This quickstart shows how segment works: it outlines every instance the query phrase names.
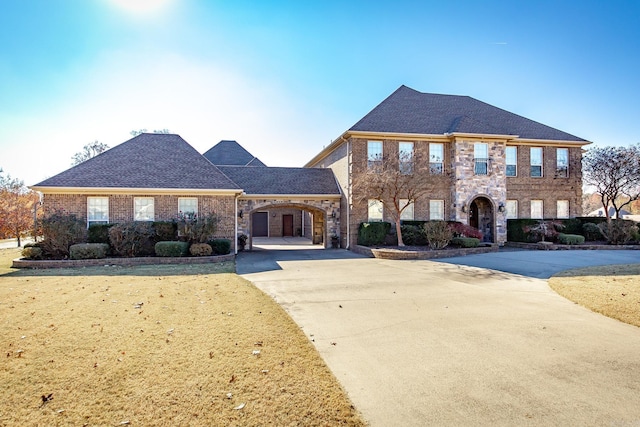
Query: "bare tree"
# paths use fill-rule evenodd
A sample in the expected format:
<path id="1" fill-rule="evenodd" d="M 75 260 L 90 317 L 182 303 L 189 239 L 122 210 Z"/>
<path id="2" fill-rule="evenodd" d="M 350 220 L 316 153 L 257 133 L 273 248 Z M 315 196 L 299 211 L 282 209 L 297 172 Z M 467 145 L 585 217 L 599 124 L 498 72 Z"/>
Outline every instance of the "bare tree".
<path id="1" fill-rule="evenodd" d="M 72 158 L 72 165 L 76 165 L 81 163 L 89 159 L 94 157 L 110 148 L 109 146 L 96 140 L 95 141 L 84 146 L 82 150 L 74 155 Z"/>
<path id="2" fill-rule="evenodd" d="M 426 155 L 420 150 L 394 152 L 368 160 L 366 164 L 354 164 L 352 178 L 354 202 L 366 203 L 371 199 L 381 202 L 384 210 L 390 216 L 394 223 L 398 239 L 398 246 L 405 246 L 401 235 L 401 216 L 406 209 L 417 200 L 428 194 L 432 193 L 449 178 L 449 174 L 440 167 L 432 168 Z"/>
<path id="3" fill-rule="evenodd" d="M 609 206 L 613 207 L 618 218 L 623 207 L 629 205 L 634 201 L 640 199 L 640 144 L 624 147 L 620 146 L 596 147 L 588 150 L 583 157 L 583 172 L 585 184 L 592 187 L 599 196 L 608 222 L 612 221 L 609 211 Z"/>
<path id="4" fill-rule="evenodd" d="M 148 130 L 145 128 L 142 129 L 129 131 L 131 132 L 129 133 L 134 137 L 144 133 L 148 133 Z M 163 128 L 165 129 L 156 130 L 158 129 L 152 131 L 152 133 L 157 134 L 169 134 L 171 133 L 169 129 Z"/>
<path id="5" fill-rule="evenodd" d="M 0 238 L 9 237 L 15 237 L 17 240 L 17 246 L 21 247 L 21 239 L 32 228 L 34 219 L 34 210 L 35 204 L 39 202 L 39 197 L 37 193 L 28 189 L 21 180 L 12 178 L 7 173 L 6 177 L 0 168 Z"/>

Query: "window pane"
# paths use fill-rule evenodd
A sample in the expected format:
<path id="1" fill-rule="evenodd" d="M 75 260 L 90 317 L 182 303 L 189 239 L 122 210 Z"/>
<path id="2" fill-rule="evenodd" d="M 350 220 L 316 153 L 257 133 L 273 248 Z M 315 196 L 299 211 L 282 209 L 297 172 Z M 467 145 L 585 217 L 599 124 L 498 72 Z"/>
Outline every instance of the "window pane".
<path id="1" fill-rule="evenodd" d="M 474 169 L 474 173 L 477 175 L 488 175 L 488 144 L 484 143 L 474 143 L 474 160 L 475 164 Z"/>
<path id="2" fill-rule="evenodd" d="M 542 148 L 536 147 L 532 147 L 530 150 L 531 177 L 542 177 L 542 166 L 543 162 L 542 155 Z"/>
<path id="3" fill-rule="evenodd" d="M 517 176 L 517 147 L 506 147 L 506 176 Z"/>
<path id="4" fill-rule="evenodd" d="M 569 163 L 568 154 L 568 148 L 557 148 L 557 177 L 568 177 L 568 167 Z"/>
<path id="5" fill-rule="evenodd" d="M 198 198 L 178 198 L 178 208 L 179 214 L 188 214 L 192 215 L 198 213 Z"/>
<path id="6" fill-rule="evenodd" d="M 443 143 L 429 143 L 429 151 L 430 173 L 433 174 L 443 174 L 443 164 L 444 160 L 443 149 Z"/>
<path id="7" fill-rule="evenodd" d="M 382 142 L 378 141 L 368 141 L 368 166 L 373 167 L 378 164 L 382 161 Z"/>
<path id="8" fill-rule="evenodd" d="M 413 171 L 413 152 L 414 144 L 411 142 L 399 142 L 399 161 L 400 171 L 404 174 L 411 174 Z"/>
<path id="9" fill-rule="evenodd" d="M 414 218 L 414 204 L 412 201 L 410 204 L 408 199 L 400 199 L 400 206 L 401 210 L 405 205 L 407 207 L 402 211 L 401 216 L 401 220 L 413 220 Z"/>
<path id="10" fill-rule="evenodd" d="M 154 221 L 154 198 L 134 198 L 134 221 Z"/>
<path id="11" fill-rule="evenodd" d="M 371 199 L 368 202 L 368 221 L 383 221 L 383 207 L 382 202 L 377 200 Z"/>
<path id="12" fill-rule="evenodd" d="M 431 200 L 429 204 L 429 220 L 444 220 L 444 200 Z"/>
<path id="13" fill-rule="evenodd" d="M 567 200 L 558 200 L 557 203 L 557 218 L 569 218 L 569 201 Z"/>
<path id="14" fill-rule="evenodd" d="M 518 216 L 518 204 L 517 200 L 507 200 L 506 203 L 506 215 L 507 219 L 516 219 Z"/>
<path id="15" fill-rule="evenodd" d="M 88 197 L 87 200 L 87 216 L 89 225 L 96 223 L 108 223 L 108 215 L 109 211 L 108 202 L 108 197 Z"/>
<path id="16" fill-rule="evenodd" d="M 531 218 L 536 219 L 542 219 L 543 217 L 543 201 L 541 200 L 532 200 L 531 203 Z"/>

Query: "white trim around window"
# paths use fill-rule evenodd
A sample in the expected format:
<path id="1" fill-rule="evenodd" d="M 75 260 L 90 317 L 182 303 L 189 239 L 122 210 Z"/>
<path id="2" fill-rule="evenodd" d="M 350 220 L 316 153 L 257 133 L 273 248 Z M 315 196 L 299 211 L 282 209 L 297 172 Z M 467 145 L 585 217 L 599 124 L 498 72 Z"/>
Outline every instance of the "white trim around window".
<path id="1" fill-rule="evenodd" d="M 506 177 L 517 177 L 517 146 L 507 146 L 505 151 L 506 163 Z"/>
<path id="2" fill-rule="evenodd" d="M 444 173 L 444 143 L 429 143 L 429 164 L 430 174 L 435 175 L 440 175 Z"/>
<path id="3" fill-rule="evenodd" d="M 94 224 L 107 224 L 109 221 L 109 197 L 87 197 L 87 225 L 88 227 Z"/>
<path id="4" fill-rule="evenodd" d="M 134 221 L 155 221 L 154 202 L 154 197 L 134 197 L 133 206 L 134 204 Z"/>
<path id="5" fill-rule="evenodd" d="M 530 177 L 543 177 L 543 149 L 540 147 L 530 147 Z"/>
<path id="6" fill-rule="evenodd" d="M 429 220 L 444 220 L 444 200 L 430 200 L 429 205 Z"/>
<path id="7" fill-rule="evenodd" d="M 198 215 L 198 197 L 178 197 L 178 214 L 188 215 Z"/>
<path id="8" fill-rule="evenodd" d="M 383 146 L 382 141 L 368 141 L 367 146 L 367 151 L 368 167 L 373 168 L 381 164 L 383 156 Z"/>
<path id="9" fill-rule="evenodd" d="M 569 152 L 568 148 L 557 148 L 556 153 L 556 176 L 562 178 L 569 178 Z"/>

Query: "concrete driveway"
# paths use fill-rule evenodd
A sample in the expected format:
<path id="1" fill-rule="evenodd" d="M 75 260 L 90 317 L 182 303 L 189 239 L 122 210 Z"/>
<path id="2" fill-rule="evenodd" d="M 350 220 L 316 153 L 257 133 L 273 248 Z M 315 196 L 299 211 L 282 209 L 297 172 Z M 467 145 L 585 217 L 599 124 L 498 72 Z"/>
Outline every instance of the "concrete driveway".
<path id="1" fill-rule="evenodd" d="M 640 329 L 591 312 L 555 294 L 542 279 L 446 262 L 418 261 L 394 261 L 364 258 L 344 250 L 320 251 L 263 251 L 239 254 L 237 271 L 281 304 L 313 342 L 356 406 L 372 426 L 462 425 L 531 425 L 558 426 L 581 425 L 638 426 L 640 421 Z M 569 268 L 565 253 L 579 263 L 600 261 L 611 255 L 608 251 L 535 252 L 486 254 L 485 262 L 503 264 L 499 257 L 510 257 L 505 262 L 525 268 L 530 262 L 547 271 Z M 615 251 L 639 263 L 638 252 L 629 254 Z M 478 258 L 468 257 L 477 264 L 482 264 Z"/>

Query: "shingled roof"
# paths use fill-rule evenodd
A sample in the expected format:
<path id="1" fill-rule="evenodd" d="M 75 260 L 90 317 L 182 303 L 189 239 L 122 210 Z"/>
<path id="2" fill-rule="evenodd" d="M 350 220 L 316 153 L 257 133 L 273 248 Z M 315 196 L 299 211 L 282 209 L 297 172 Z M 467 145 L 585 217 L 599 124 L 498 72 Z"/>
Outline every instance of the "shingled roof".
<path id="1" fill-rule="evenodd" d="M 239 166 L 262 167 L 267 166 L 250 153 L 234 140 L 222 140 L 206 152 L 203 155 L 212 163 L 217 166 Z"/>
<path id="2" fill-rule="evenodd" d="M 583 142 L 588 142 L 578 137 L 512 113 L 467 96 L 445 95 L 419 92 L 403 85 L 353 126 L 350 131 L 393 133 L 426 134 L 439 135 L 451 133 L 461 133 L 507 135 L 517 135 L 522 139 L 553 140 Z"/>
<path id="3" fill-rule="evenodd" d="M 177 134 L 148 134 L 144 133 L 131 139 L 59 174 L 43 181 L 32 187 L 39 190 L 45 187 L 88 188 L 118 188 L 224 190 L 240 190 L 238 186 Z"/>
<path id="4" fill-rule="evenodd" d="M 332 169 L 316 168 L 265 167 L 256 168 L 225 166 L 221 166 L 220 170 L 244 189 L 245 193 L 251 195 L 340 195 L 340 191 L 333 173 Z"/>

